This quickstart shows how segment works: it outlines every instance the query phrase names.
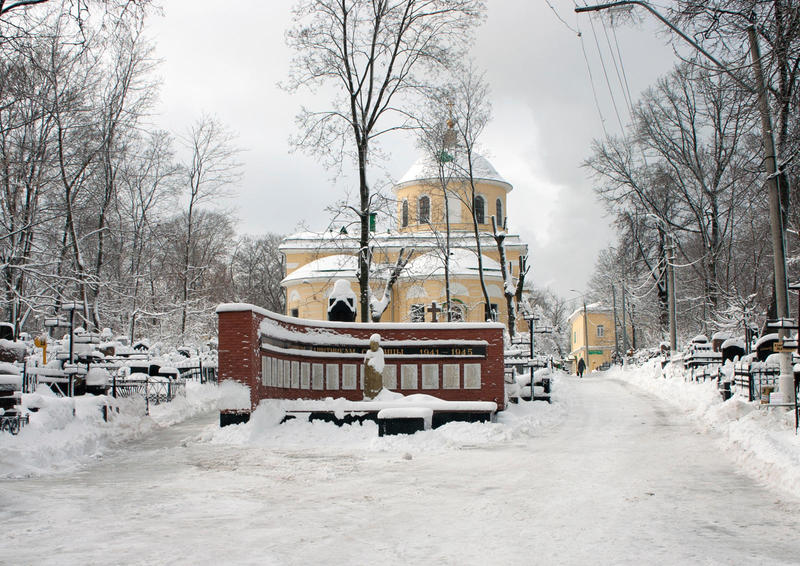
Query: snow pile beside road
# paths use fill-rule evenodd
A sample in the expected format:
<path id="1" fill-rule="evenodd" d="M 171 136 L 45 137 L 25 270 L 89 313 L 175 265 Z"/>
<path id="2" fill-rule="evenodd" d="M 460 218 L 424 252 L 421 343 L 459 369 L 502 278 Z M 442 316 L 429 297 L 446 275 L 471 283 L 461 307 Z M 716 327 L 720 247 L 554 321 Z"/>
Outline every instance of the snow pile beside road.
<path id="1" fill-rule="evenodd" d="M 305 448 L 316 450 L 329 448 L 363 450 L 375 452 L 403 451 L 411 453 L 446 451 L 525 440 L 561 422 L 569 410 L 570 390 L 574 384 L 556 379 L 553 386 L 552 405 L 542 401 L 510 404 L 506 410 L 498 414 L 496 423 L 475 423 L 453 422 L 437 428 L 408 435 L 379 437 L 377 424 L 371 421 L 358 424 L 338 426 L 334 424 L 297 418 L 280 424 L 286 413 L 280 400 L 267 400 L 261 402 L 248 423 L 221 428 L 209 427 L 201 436 L 201 440 L 216 444 L 249 445 L 279 449 L 295 450 Z"/>
<path id="2" fill-rule="evenodd" d="M 701 382 L 684 381 L 682 372 L 667 369 L 667 378 L 663 378 L 659 362 L 655 361 L 638 368 L 615 368 L 608 371 L 608 376 L 623 379 L 683 409 L 701 426 L 718 433 L 727 453 L 745 472 L 768 485 L 775 486 L 800 496 L 800 438 L 795 433 L 794 413 L 780 409 L 766 409 L 735 396 L 723 403 L 715 381 Z"/>
<path id="3" fill-rule="evenodd" d="M 114 399 L 109 397 L 88 395 L 71 398 L 56 397 L 47 387 L 40 387 L 35 394 L 23 395 L 23 406 L 39 408 L 30 414 L 30 422 L 15 436 L 6 433 L 0 434 L 0 478 L 28 477 L 76 469 L 92 460 L 101 458 L 110 450 L 157 427 L 170 426 L 202 412 L 215 409 L 218 395 L 216 386 L 188 382 L 185 395 L 177 396 L 171 403 L 150 406 L 151 417 L 145 416 L 144 399 Z M 109 422 L 103 421 L 102 408 L 106 403 L 117 407 L 118 411 L 112 410 Z"/>

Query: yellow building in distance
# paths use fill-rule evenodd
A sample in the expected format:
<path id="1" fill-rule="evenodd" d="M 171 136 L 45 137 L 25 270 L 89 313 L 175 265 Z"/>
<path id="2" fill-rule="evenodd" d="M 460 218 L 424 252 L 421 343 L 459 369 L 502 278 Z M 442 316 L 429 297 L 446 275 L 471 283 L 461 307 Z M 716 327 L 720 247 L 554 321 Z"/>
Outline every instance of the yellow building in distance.
<path id="1" fill-rule="evenodd" d="M 397 214 L 390 220 L 391 228 L 373 231 L 369 240 L 373 255 L 370 287 L 377 302 L 383 297 L 387 277 L 402 250 L 414 252 L 391 291 L 389 303 L 380 322 L 423 322 L 432 320 L 431 306 L 434 301 L 442 308 L 446 302 L 444 275 L 444 248 L 447 220 L 449 215 L 451 244 L 449 263 L 452 319 L 473 322 L 484 321 L 484 300 L 479 278 L 478 258 L 470 208 L 471 185 L 458 159 L 441 161 L 424 155 L 418 159 L 394 187 Z M 285 263 L 285 277 L 281 283 L 286 295 L 286 314 L 307 319 L 328 320 L 328 299 L 337 280 L 343 279 L 350 282 L 352 290 L 358 295 L 357 271 L 358 233 L 350 234 L 344 229 L 334 229 L 324 233 L 302 232 L 285 237 L 280 247 Z M 473 155 L 473 177 L 476 191 L 475 214 L 479 227 L 484 277 L 493 311 L 501 322 L 508 321 L 499 252 L 492 234 L 491 217 L 495 217 L 499 226 L 507 226 L 508 195 L 513 188 L 483 156 Z M 519 272 L 519 257 L 527 254 L 527 246 L 517 235 L 508 233 L 505 239 L 506 258 L 515 282 Z M 517 322 L 519 329 L 528 328 L 520 316 Z M 438 313 L 438 321 L 446 320 L 446 314 Z M 530 286 L 530 274 L 525 287 Z"/>
<path id="2" fill-rule="evenodd" d="M 573 312 L 568 319 L 568 325 L 570 329 L 570 350 L 573 373 L 577 370 L 578 359 L 584 358 L 586 366 L 586 371 L 592 371 L 605 364 L 610 364 L 616 347 L 615 332 L 616 332 L 612 310 L 598 305 L 589 305 L 586 310 L 582 307 Z M 623 342 L 620 338 L 620 348 Z"/>

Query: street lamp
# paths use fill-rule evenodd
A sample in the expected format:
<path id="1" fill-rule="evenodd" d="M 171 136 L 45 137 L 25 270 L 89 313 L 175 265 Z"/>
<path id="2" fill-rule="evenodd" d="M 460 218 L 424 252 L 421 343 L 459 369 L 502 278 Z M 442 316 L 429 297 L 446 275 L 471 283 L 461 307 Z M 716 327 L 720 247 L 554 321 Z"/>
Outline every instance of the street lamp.
<path id="1" fill-rule="evenodd" d="M 755 82 L 755 87 L 747 84 L 723 64 L 669 21 L 646 2 L 637 0 L 621 0 L 619 1 L 591 6 L 575 7 L 575 13 L 598 11 L 621 6 L 636 5 L 647 10 L 713 63 L 746 90 L 758 95 L 758 105 L 761 118 L 761 131 L 765 157 L 764 161 L 769 189 L 769 203 L 777 318 L 782 319 L 789 318 L 785 250 L 785 233 L 782 216 L 779 183 L 772 124 L 761 62 L 761 56 L 754 26 L 751 22 L 747 29 Z M 785 402 L 789 403 L 794 383 L 790 355 L 784 352 L 780 356 L 780 365 L 779 390 L 783 392 Z M 778 330 L 780 339 L 784 340 L 788 335 L 788 331 L 783 328 Z"/>
<path id="2" fill-rule="evenodd" d="M 529 327 L 530 336 L 529 340 L 530 356 L 532 362 L 534 358 L 534 331 L 536 321 L 540 320 L 540 317 L 536 316 L 532 310 L 523 313 L 523 319 L 528 323 Z"/>

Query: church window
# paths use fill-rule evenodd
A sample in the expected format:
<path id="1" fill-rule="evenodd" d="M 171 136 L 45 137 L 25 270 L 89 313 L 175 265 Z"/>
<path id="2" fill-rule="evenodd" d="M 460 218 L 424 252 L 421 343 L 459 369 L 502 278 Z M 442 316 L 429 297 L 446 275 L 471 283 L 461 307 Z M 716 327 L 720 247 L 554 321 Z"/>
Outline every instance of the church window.
<path id="1" fill-rule="evenodd" d="M 408 201 L 404 200 L 402 204 L 402 227 L 407 227 L 409 222 L 409 212 Z"/>
<path id="2" fill-rule="evenodd" d="M 423 196 L 419 198 L 418 205 L 418 220 L 419 224 L 425 224 L 430 222 L 430 198 L 427 196 Z"/>
<path id="3" fill-rule="evenodd" d="M 597 337 L 603 337 L 604 335 L 604 325 L 600 324 L 596 326 Z"/>
<path id="4" fill-rule="evenodd" d="M 297 308 L 292 308 L 291 311 L 291 316 L 296 318 L 299 317 L 299 309 Z"/>
<path id="5" fill-rule="evenodd" d="M 425 322 L 425 304 L 412 304 L 410 308 L 410 322 Z"/>
<path id="6" fill-rule="evenodd" d="M 495 322 L 499 320 L 499 311 L 498 304 L 494 303 L 490 304 L 491 319 Z"/>
<path id="7" fill-rule="evenodd" d="M 497 222 L 500 227 L 504 227 L 503 210 L 502 200 L 498 198 L 496 201 L 496 214 Z"/>
<path id="8" fill-rule="evenodd" d="M 485 199 L 481 196 L 476 196 L 474 206 L 475 219 L 478 224 L 485 224 Z"/>

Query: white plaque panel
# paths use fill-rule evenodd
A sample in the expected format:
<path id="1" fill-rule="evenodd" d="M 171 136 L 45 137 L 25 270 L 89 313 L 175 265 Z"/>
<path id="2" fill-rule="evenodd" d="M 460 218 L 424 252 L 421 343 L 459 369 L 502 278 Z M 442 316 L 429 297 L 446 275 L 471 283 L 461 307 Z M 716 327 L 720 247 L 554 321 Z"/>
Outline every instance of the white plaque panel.
<path id="1" fill-rule="evenodd" d="M 459 389 L 459 364 L 443 364 L 443 389 Z"/>
<path id="2" fill-rule="evenodd" d="M 310 389 L 310 363 L 304 362 L 301 365 L 301 370 L 300 385 L 302 389 Z"/>
<path id="3" fill-rule="evenodd" d="M 384 388 L 391 390 L 397 390 L 397 366 L 393 364 L 388 364 L 384 366 L 383 377 L 383 384 Z"/>
<path id="4" fill-rule="evenodd" d="M 481 389 L 481 364 L 464 364 L 464 389 Z"/>
<path id="5" fill-rule="evenodd" d="M 418 389 L 418 369 L 416 364 L 401 364 L 401 389 Z"/>
<path id="6" fill-rule="evenodd" d="M 312 388 L 315 390 L 324 390 L 324 365 L 315 363 L 313 366 L 313 371 Z"/>
<path id="7" fill-rule="evenodd" d="M 438 364 L 422 364 L 422 389 L 439 389 L 439 368 Z"/>
<path id="8" fill-rule="evenodd" d="M 358 376 L 357 365 L 353 364 L 342 364 L 342 390 L 355 390 L 357 385 Z"/>
<path id="9" fill-rule="evenodd" d="M 326 364 L 326 390 L 339 390 L 339 364 Z"/>
<path id="10" fill-rule="evenodd" d="M 283 381 L 283 365 L 282 360 L 276 358 L 277 376 L 277 381 L 276 386 L 280 388 L 284 388 Z"/>
<path id="11" fill-rule="evenodd" d="M 271 381 L 270 385 L 273 387 L 276 387 L 278 382 L 277 367 L 277 358 L 271 358 L 271 375 L 270 373 Z"/>
<path id="12" fill-rule="evenodd" d="M 290 385 L 290 369 L 291 365 L 289 360 L 283 360 L 284 382 L 284 387 L 289 389 Z"/>
<path id="13" fill-rule="evenodd" d="M 296 361 L 291 361 L 291 387 L 296 389 L 300 387 L 300 362 Z"/>
<path id="14" fill-rule="evenodd" d="M 269 360 L 266 356 L 262 356 L 261 365 L 261 384 L 264 386 L 268 385 L 268 368 L 270 368 Z"/>

